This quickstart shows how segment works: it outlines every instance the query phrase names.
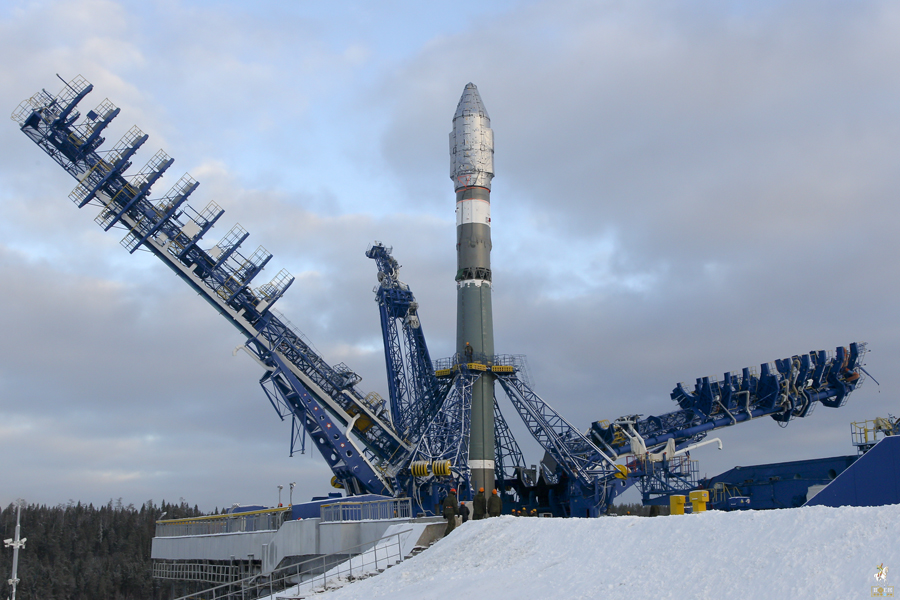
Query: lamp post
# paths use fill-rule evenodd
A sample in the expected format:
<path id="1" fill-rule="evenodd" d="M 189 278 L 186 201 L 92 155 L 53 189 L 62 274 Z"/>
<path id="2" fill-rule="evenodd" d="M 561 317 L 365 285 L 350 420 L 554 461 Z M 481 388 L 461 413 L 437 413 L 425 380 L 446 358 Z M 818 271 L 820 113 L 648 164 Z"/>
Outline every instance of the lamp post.
<path id="1" fill-rule="evenodd" d="M 284 486 L 279 484 L 277 487 L 278 489 L 278 507 L 282 507 L 281 497 L 281 493 Z"/>
<path id="2" fill-rule="evenodd" d="M 296 484 L 295 482 L 291 482 L 289 485 L 289 506 L 292 506 L 292 496 L 293 490 Z"/>
<path id="3" fill-rule="evenodd" d="M 26 538 L 20 538 L 20 523 L 21 509 L 25 501 L 20 498 L 17 502 L 17 516 L 15 532 L 15 537 L 4 540 L 5 547 L 13 547 L 12 575 L 8 582 L 11 588 L 11 595 L 10 600 L 15 600 L 16 596 L 16 588 L 19 581 L 17 575 L 18 553 L 20 548 L 24 548 Z"/>

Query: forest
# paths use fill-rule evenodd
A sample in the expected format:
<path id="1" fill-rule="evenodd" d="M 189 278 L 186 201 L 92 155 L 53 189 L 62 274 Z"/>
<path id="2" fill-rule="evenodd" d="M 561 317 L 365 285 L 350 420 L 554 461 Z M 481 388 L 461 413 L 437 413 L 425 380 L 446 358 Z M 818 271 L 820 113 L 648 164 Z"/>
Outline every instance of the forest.
<path id="1" fill-rule="evenodd" d="M 69 500 L 67 504 L 50 507 L 43 505 L 25 505 L 21 514 L 21 537 L 28 539 L 19 554 L 17 600 L 148 600 L 161 597 L 159 586 L 151 577 L 151 541 L 154 535 L 156 521 L 164 514 L 167 520 L 202 515 L 197 506 L 191 507 L 182 499 L 176 505 L 163 501 L 158 507 L 150 499 L 138 508 L 119 499 L 98 507 Z M 13 553 L 11 549 L 3 548 L 0 558 L 0 598 L 8 598 L 11 591 L 7 581 L 11 576 Z M 0 539 L 14 538 L 17 509 L 13 504 L 0 511 Z"/>

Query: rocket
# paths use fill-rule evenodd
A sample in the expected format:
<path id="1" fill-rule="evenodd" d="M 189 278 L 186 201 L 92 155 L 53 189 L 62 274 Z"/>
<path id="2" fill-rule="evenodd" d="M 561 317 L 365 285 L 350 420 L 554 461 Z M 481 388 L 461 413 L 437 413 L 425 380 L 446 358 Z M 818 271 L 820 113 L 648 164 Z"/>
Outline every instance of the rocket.
<path id="1" fill-rule="evenodd" d="M 489 365 L 493 364 L 494 348 L 491 296 L 491 270 L 490 266 L 491 238 L 490 195 L 493 172 L 493 133 L 490 127 L 490 119 L 475 85 L 469 82 L 462 93 L 453 120 L 453 128 L 449 136 L 451 161 L 450 172 L 456 195 L 457 250 L 457 351 L 460 362 L 477 362 Z M 469 464 L 474 490 L 483 486 L 489 496 L 494 486 L 495 443 L 494 432 L 494 378 L 487 371 L 475 383 L 472 392 Z"/>

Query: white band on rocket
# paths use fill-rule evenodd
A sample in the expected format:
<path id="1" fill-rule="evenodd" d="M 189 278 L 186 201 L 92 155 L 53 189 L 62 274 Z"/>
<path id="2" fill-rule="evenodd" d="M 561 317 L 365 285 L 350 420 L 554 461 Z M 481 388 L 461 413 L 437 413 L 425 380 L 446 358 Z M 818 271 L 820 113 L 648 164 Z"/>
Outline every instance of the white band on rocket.
<path id="1" fill-rule="evenodd" d="M 476 199 L 465 199 L 457 202 L 456 211 L 456 218 L 457 226 L 469 223 L 480 223 L 490 226 L 491 222 L 490 211 L 490 202 L 486 200 Z"/>

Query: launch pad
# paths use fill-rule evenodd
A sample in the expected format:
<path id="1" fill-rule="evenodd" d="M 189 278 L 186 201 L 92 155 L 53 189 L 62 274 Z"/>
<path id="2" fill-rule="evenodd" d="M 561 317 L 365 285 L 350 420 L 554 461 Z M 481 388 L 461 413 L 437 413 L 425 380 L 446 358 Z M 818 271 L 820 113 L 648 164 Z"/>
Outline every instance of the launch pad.
<path id="1" fill-rule="evenodd" d="M 21 104 L 12 116 L 23 132 L 78 182 L 70 197 L 80 209 L 90 205 L 100 209 L 95 221 L 105 230 L 124 230 L 123 247 L 131 253 L 141 248 L 155 255 L 247 338 L 242 349 L 263 369 L 259 384 L 280 418 L 292 420 L 291 451 L 313 444 L 334 473 L 333 484 L 350 496 L 368 494 L 411 499 L 416 511 L 431 516 L 451 487 L 459 490 L 461 499 L 471 499 L 478 488 L 497 489 L 507 506 L 526 507 L 559 516 L 600 516 L 619 493 L 637 484 L 646 503 L 696 488 L 696 461 L 688 457 L 710 431 L 768 416 L 781 424 L 810 415 L 816 404 L 839 408 L 864 379 L 865 343 L 796 355 L 724 375 L 722 379 L 699 378 L 692 390 L 679 383 L 670 394 L 678 409 L 654 416 L 629 415 L 610 422 L 598 421 L 585 430 L 572 425 L 534 391 L 523 375 L 523 358 L 497 353 L 494 346 L 491 300 L 491 188 L 494 147 L 490 119 L 475 85 L 466 85 L 454 116 L 450 138 L 451 176 L 456 194 L 457 250 L 457 331 L 455 355 L 433 362 L 426 343 L 419 306 L 409 286 L 399 279 L 399 264 L 387 246 L 375 243 L 365 254 L 377 264 L 379 285 L 376 294 L 384 341 L 389 399 L 359 389 L 360 377 L 345 364 L 330 365 L 274 307 L 295 280 L 285 269 L 270 281 L 254 287 L 250 284 L 273 257 L 262 248 L 244 254 L 240 247 L 249 234 L 236 225 L 215 244 L 204 239 L 225 212 L 212 201 L 200 211 L 187 204 L 199 183 L 186 174 L 164 195 L 151 199 L 151 189 L 174 162 L 161 150 L 137 173 L 125 175 L 148 136 L 135 126 L 109 150 L 101 150 L 104 130 L 121 111 L 106 99 L 82 118 L 76 107 L 94 87 L 78 76 L 54 96 L 43 90 Z M 495 388 L 501 389 L 545 454 L 535 468 L 529 469 L 496 401 Z"/>

